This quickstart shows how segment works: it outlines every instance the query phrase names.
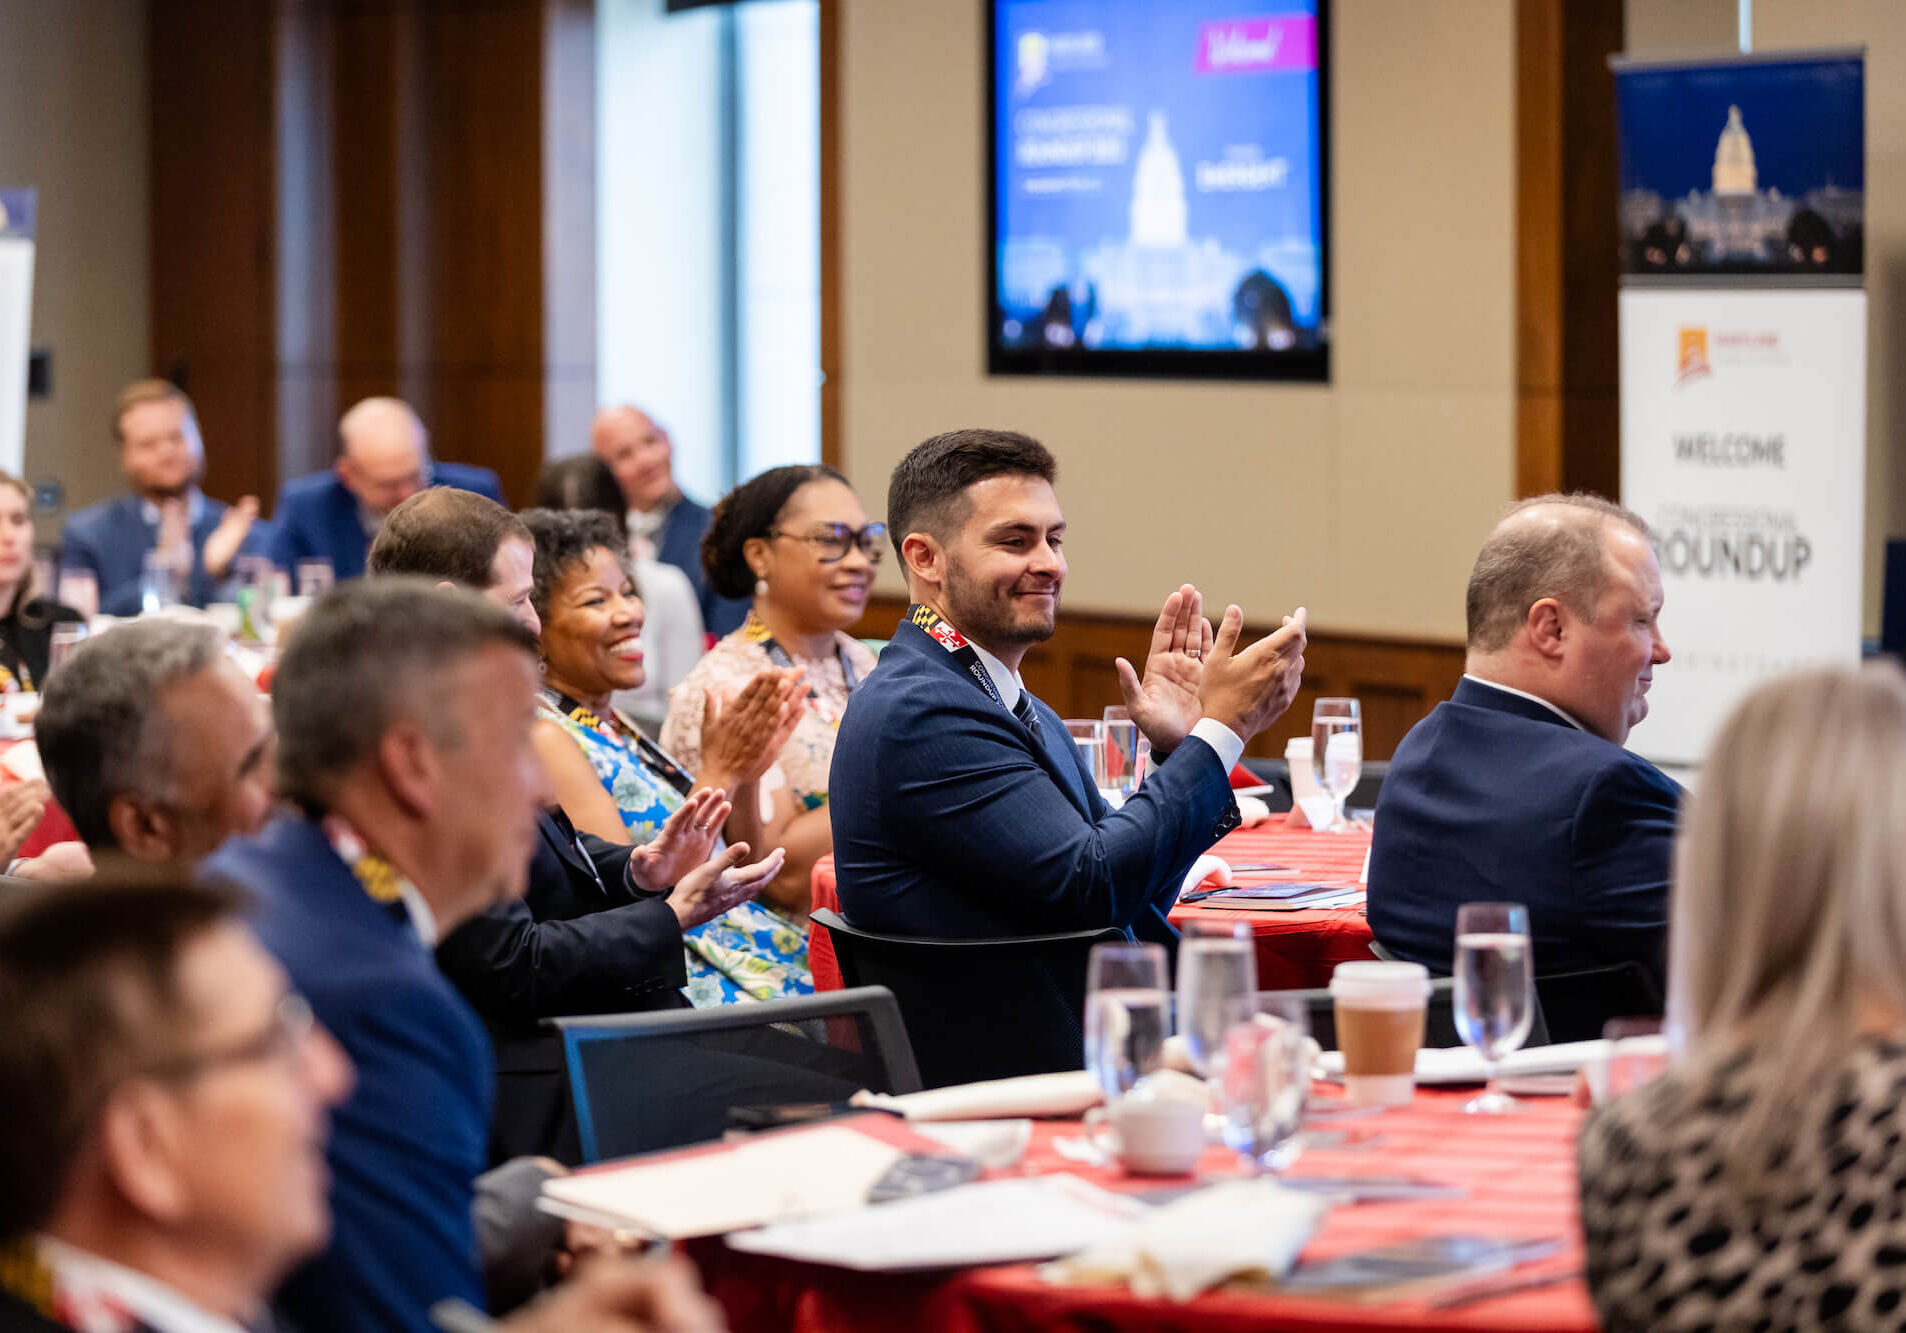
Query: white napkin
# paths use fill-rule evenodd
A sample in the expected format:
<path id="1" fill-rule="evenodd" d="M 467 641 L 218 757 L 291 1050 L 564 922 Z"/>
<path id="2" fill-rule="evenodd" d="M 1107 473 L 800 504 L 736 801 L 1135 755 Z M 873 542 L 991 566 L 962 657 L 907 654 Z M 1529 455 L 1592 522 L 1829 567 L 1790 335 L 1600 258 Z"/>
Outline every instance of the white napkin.
<path id="1" fill-rule="evenodd" d="M 1239 796 L 1235 798 L 1241 817 L 1241 827 L 1250 828 L 1267 821 L 1271 818 L 1271 812 L 1268 806 L 1262 799 L 1251 796 Z"/>
<path id="2" fill-rule="evenodd" d="M 918 1132 L 924 1137 L 934 1140 L 958 1155 L 978 1162 L 987 1168 L 1002 1169 L 1018 1164 L 1029 1142 L 1032 1124 L 1029 1118 L 925 1122 Z"/>
<path id="3" fill-rule="evenodd" d="M 1095 1077 L 1086 1070 L 1023 1076 L 940 1088 L 902 1095 L 862 1092 L 853 1096 L 854 1104 L 897 1111 L 910 1121 L 974 1120 L 1026 1116 L 1066 1117 L 1079 1115 L 1103 1101 L 1103 1094 Z"/>
<path id="4" fill-rule="evenodd" d="M 1180 895 L 1198 889 L 1207 878 L 1215 878 L 1219 886 L 1230 887 L 1233 883 L 1233 873 L 1229 863 L 1216 855 L 1207 853 L 1198 857 L 1184 878 L 1179 891 Z"/>
<path id="5" fill-rule="evenodd" d="M 1331 1205 L 1322 1197 L 1283 1188 L 1270 1178 L 1229 1182 L 1202 1189 L 1158 1209 L 1077 1254 L 1046 1265 L 1040 1272 L 1051 1283 L 1082 1284 L 1124 1280 L 1139 1297 L 1165 1296 L 1180 1303 L 1227 1279 L 1246 1275 L 1280 1279 L 1287 1274 Z"/>

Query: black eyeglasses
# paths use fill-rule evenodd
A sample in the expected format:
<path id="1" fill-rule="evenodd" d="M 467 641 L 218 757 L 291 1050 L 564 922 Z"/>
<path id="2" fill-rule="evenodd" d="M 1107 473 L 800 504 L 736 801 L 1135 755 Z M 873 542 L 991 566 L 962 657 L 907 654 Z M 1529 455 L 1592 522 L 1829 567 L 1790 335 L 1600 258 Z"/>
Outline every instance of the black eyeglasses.
<path id="1" fill-rule="evenodd" d="M 183 1054 L 147 1067 L 139 1072 L 142 1077 L 163 1080 L 193 1079 L 218 1068 L 259 1063 L 288 1058 L 300 1048 L 315 1026 L 315 1017 L 307 999 L 295 992 L 288 992 L 280 999 L 268 1024 L 255 1034 L 218 1049 Z"/>
<path id="2" fill-rule="evenodd" d="M 803 534 L 771 529 L 766 535 L 770 537 L 781 536 L 803 541 L 815 547 L 820 563 L 833 563 L 845 558 L 850 548 L 856 546 L 871 563 L 878 564 L 883 558 L 887 527 L 883 522 L 874 522 L 856 530 L 842 523 L 823 524 L 813 533 Z"/>

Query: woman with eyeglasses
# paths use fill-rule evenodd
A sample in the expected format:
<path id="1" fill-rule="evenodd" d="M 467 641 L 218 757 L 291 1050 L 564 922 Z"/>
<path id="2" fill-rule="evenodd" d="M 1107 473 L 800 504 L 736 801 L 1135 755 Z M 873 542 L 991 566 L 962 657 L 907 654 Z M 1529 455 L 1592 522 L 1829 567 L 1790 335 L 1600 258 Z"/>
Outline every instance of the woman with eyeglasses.
<path id="1" fill-rule="evenodd" d="M 810 881 L 813 864 L 833 848 L 826 796 L 835 737 L 849 696 L 874 667 L 874 653 L 843 631 L 860 619 L 886 542 L 885 524 L 870 521 L 845 477 L 825 466 L 785 466 L 769 470 L 733 490 L 716 507 L 702 547 L 703 566 L 713 588 L 724 596 L 754 598 L 743 627 L 720 640 L 672 694 L 661 741 L 692 770 L 703 749 L 703 723 L 720 703 L 766 667 L 799 668 L 806 681 L 805 713 L 760 784 L 766 845 L 784 847 L 787 863 L 761 898 L 804 925 L 811 906 Z"/>

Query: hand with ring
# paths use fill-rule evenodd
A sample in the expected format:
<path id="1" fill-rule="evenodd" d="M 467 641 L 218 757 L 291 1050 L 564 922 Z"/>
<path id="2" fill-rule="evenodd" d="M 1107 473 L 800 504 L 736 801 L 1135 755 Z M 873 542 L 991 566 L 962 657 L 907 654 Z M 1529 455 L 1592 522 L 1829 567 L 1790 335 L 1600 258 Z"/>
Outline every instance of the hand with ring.
<path id="1" fill-rule="evenodd" d="M 653 840 L 636 848 L 629 859 L 629 875 L 636 888 L 646 892 L 665 892 L 696 867 L 707 861 L 731 808 L 723 790 L 700 787 L 671 815 Z"/>
<path id="2" fill-rule="evenodd" d="M 1202 595 L 1188 583 L 1168 596 L 1154 627 L 1142 679 L 1125 658 L 1116 659 L 1122 696 L 1130 715 L 1158 753 L 1164 754 L 1176 749 L 1202 714 L 1200 703 L 1204 657 L 1214 639 L 1212 627 L 1202 618 Z"/>

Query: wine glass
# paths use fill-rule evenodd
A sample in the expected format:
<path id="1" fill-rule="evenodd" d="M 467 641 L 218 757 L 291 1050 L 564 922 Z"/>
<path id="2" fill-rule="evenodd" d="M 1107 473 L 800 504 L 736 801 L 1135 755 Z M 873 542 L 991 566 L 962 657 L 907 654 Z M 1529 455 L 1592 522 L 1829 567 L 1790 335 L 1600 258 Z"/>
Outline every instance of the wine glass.
<path id="1" fill-rule="evenodd" d="M 1226 1031 L 1252 1011 L 1257 992 L 1255 942 L 1248 927 L 1241 923 L 1230 926 L 1208 923 L 1187 933 L 1179 949 L 1176 997 L 1178 1026 L 1191 1064 L 1199 1075 L 1209 1078 L 1217 1073 Z"/>
<path id="2" fill-rule="evenodd" d="M 1533 1018 L 1532 954 L 1527 907 L 1510 903 L 1468 903 L 1458 909 L 1454 961 L 1454 1016 L 1458 1034 L 1483 1058 L 1486 1090 L 1461 1108 L 1467 1113 L 1502 1113 L 1516 1110 L 1518 1104 L 1498 1087 L 1496 1070 L 1501 1058 L 1520 1047 L 1529 1034 Z"/>
<path id="3" fill-rule="evenodd" d="M 56 601 L 77 612 L 89 622 L 99 614 L 99 597 L 97 577 L 93 571 L 84 569 L 62 570 L 59 577 Z"/>
<path id="4" fill-rule="evenodd" d="M 1226 1032 L 1221 1073 L 1221 1097 L 1224 1141 L 1244 1159 L 1253 1172 L 1282 1170 L 1298 1153 L 1297 1135 L 1307 1108 L 1311 1081 L 1308 1013 L 1302 1000 L 1293 995 L 1273 992 L 1260 995 L 1246 1007 L 1246 1017 Z"/>
<path id="5" fill-rule="evenodd" d="M 177 560 L 170 552 L 153 550 L 145 553 L 142 563 L 140 608 L 143 614 L 155 614 L 180 604 L 184 581 L 188 571 L 181 569 Z"/>
<path id="6" fill-rule="evenodd" d="M 1357 784 L 1361 774 L 1361 730 L 1359 701 L 1353 698 L 1320 698 L 1314 704 L 1312 730 L 1313 770 L 1320 790 L 1333 801 L 1333 816 L 1329 831 L 1342 831 L 1350 827 L 1344 813 L 1345 800 Z"/>
<path id="7" fill-rule="evenodd" d="M 1102 754 L 1104 747 L 1103 723 L 1097 719 L 1064 719 L 1064 723 L 1078 751 L 1086 772 L 1095 775 L 1102 765 Z"/>
<path id="8" fill-rule="evenodd" d="M 1089 954 L 1085 1014 L 1085 1062 L 1109 1101 L 1130 1091 L 1139 1079 L 1161 1067 L 1168 1026 L 1167 957 L 1161 944 L 1116 942 L 1096 945 Z"/>

